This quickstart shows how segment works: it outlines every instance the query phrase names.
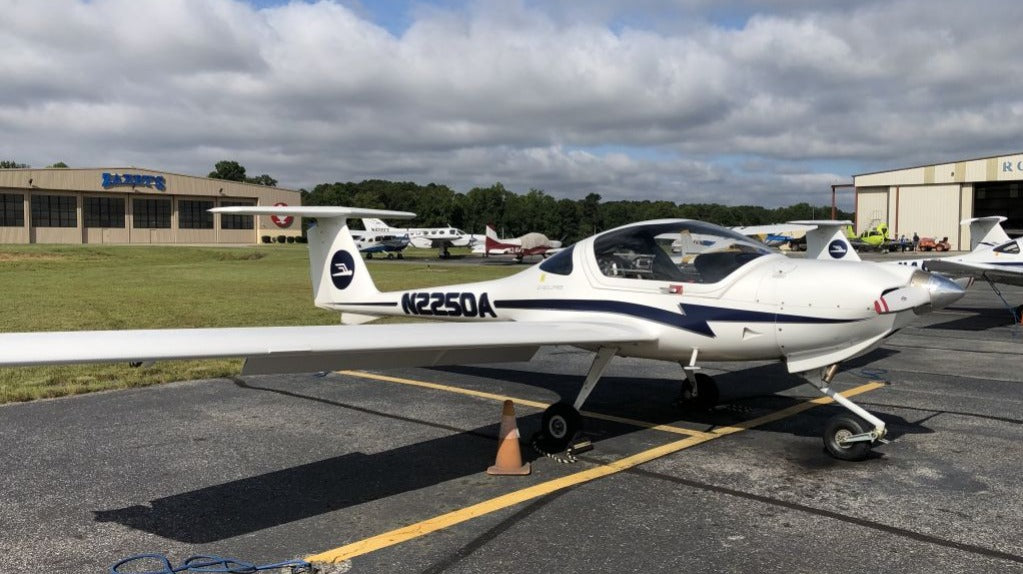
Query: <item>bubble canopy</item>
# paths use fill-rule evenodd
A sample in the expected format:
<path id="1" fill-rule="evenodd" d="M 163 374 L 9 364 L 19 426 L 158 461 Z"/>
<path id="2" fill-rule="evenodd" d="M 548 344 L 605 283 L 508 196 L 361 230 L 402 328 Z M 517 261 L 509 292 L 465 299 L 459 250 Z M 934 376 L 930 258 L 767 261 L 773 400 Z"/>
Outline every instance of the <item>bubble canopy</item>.
<path id="1" fill-rule="evenodd" d="M 703 283 L 716 283 L 757 258 L 777 252 L 765 245 L 732 230 L 712 224 L 690 220 L 667 220 L 626 226 L 609 231 L 596 237 L 593 243 L 594 254 L 601 272 L 608 277 L 643 280 Z"/>

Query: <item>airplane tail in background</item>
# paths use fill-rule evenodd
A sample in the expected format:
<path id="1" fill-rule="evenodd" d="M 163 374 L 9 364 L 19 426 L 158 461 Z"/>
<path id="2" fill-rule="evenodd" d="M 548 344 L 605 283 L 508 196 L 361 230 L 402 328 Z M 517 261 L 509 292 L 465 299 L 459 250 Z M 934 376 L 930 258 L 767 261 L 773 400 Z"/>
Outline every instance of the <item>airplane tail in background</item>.
<path id="1" fill-rule="evenodd" d="M 315 304 L 319 307 L 331 309 L 330 304 L 363 301 L 379 293 L 367 270 L 348 226 L 348 219 L 372 216 L 400 219 L 414 218 L 414 213 L 342 207 L 312 206 L 308 207 L 294 206 L 240 206 L 215 208 L 212 212 L 251 215 L 280 215 L 298 217 L 315 217 L 318 223 L 308 229 L 308 240 L 310 264 L 310 274 Z"/>
<path id="2" fill-rule="evenodd" d="M 813 226 L 814 228 L 806 231 L 807 247 L 807 258 L 828 260 L 861 261 L 849 241 L 845 232 L 846 226 L 852 225 L 851 221 L 823 220 L 805 220 L 789 222 L 793 224 Z"/>
<path id="3" fill-rule="evenodd" d="M 994 247 L 1010 240 L 1000 224 L 1008 219 L 1003 216 L 989 216 L 962 220 L 960 225 L 970 224 L 971 246 L 971 251 Z"/>
<path id="4" fill-rule="evenodd" d="M 381 232 L 387 232 L 391 231 L 390 226 L 378 218 L 362 218 L 363 227 L 368 231 Z M 381 211 L 379 210 L 361 210 L 364 211 Z M 399 213 L 397 212 L 381 212 L 382 213 Z M 394 216 L 384 215 L 390 218 Z"/>
<path id="5" fill-rule="evenodd" d="M 508 245 L 501 242 L 496 231 L 492 226 L 488 224 L 485 229 L 485 252 L 488 253 L 492 250 L 503 249 L 508 247 Z"/>

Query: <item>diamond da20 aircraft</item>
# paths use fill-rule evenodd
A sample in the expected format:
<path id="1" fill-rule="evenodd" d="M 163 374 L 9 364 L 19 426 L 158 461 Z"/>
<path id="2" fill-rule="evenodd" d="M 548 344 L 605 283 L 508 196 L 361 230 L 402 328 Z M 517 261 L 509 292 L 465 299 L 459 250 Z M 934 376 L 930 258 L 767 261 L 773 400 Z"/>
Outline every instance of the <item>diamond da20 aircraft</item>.
<path id="1" fill-rule="evenodd" d="M 696 405 L 711 407 L 719 395 L 714 379 L 699 371 L 700 361 L 780 360 L 791 373 L 804 374 L 820 391 L 857 415 L 839 415 L 829 422 L 823 437 L 828 452 L 840 459 L 860 460 L 886 435 L 885 423 L 830 388 L 839 363 L 869 351 L 920 313 L 949 304 L 964 295 L 961 286 L 916 268 L 787 257 L 732 230 L 693 220 L 655 220 L 623 226 L 583 240 L 540 263 L 511 276 L 491 281 L 380 293 L 360 256 L 346 222 L 352 217 L 410 218 L 415 214 L 342 207 L 216 207 L 218 213 L 315 217 L 318 224 L 309 230 L 309 252 L 315 305 L 340 312 L 343 325 L 327 326 L 20 333 L 0 334 L 0 366 L 196 358 L 245 357 L 244 375 L 360 368 L 382 368 L 528 360 L 543 345 L 574 345 L 596 353 L 575 401 L 552 404 L 542 415 L 541 438 L 552 449 L 565 448 L 582 425 L 579 410 L 615 355 L 678 362 L 684 369 L 683 398 Z M 654 240 L 676 232 L 715 238 L 709 250 L 683 261 L 672 258 L 670 243 Z M 461 323 L 361 324 L 382 316 L 413 316 Z"/>
<path id="2" fill-rule="evenodd" d="M 966 277 L 985 280 L 1012 313 L 1017 323 L 1023 316 L 1023 304 L 1013 307 L 1003 296 L 996 284 L 1002 284 L 1023 286 L 1023 236 L 1012 240 L 1000 225 L 1008 219 L 1003 216 L 988 216 L 961 220 L 960 225 L 970 225 L 971 251 L 958 255 L 912 259 L 899 261 L 898 264 L 916 267 L 954 277 Z"/>

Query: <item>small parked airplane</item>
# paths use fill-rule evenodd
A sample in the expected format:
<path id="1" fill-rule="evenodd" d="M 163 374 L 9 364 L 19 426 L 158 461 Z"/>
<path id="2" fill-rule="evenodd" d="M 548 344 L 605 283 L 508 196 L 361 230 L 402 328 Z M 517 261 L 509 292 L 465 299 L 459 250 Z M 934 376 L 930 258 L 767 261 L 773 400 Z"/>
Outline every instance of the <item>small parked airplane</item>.
<path id="1" fill-rule="evenodd" d="M 492 254 L 513 254 L 518 261 L 522 261 L 525 256 L 539 255 L 544 258 L 561 248 L 561 241 L 551 240 L 545 235 L 538 233 L 528 233 L 517 238 L 502 239 L 498 237 L 496 230 L 488 224 L 486 228 L 484 245 L 474 247 L 473 252 L 482 254 L 486 256 Z"/>
<path id="2" fill-rule="evenodd" d="M 995 284 L 1003 284 L 1023 286 L 1023 238 L 1011 239 L 1000 225 L 1008 219 L 1003 216 L 989 216 L 962 220 L 961 225 L 970 224 L 971 240 L 971 251 L 962 255 L 955 255 L 936 258 L 925 258 L 899 261 L 898 263 L 944 274 L 955 277 L 968 277 L 985 280 L 1009 309 L 1014 311 L 1014 316 L 1018 322 L 1023 315 L 1023 304 L 1013 308 L 1003 297 Z"/>
<path id="3" fill-rule="evenodd" d="M 490 281 L 380 293 L 359 255 L 346 220 L 369 217 L 410 218 L 415 214 L 342 207 L 215 207 L 217 213 L 316 217 L 319 224 L 309 229 L 309 252 L 315 305 L 341 313 L 341 326 L 272 327 L 0 334 L 0 366 L 196 358 L 245 357 L 244 374 L 256 374 L 529 360 L 541 345 L 572 345 L 596 352 L 575 402 L 557 402 L 542 415 L 541 437 L 552 451 L 567 446 L 581 426 L 580 409 L 615 355 L 679 362 L 683 369 L 682 399 L 692 405 L 709 409 L 719 398 L 715 380 L 700 371 L 699 361 L 779 360 L 857 416 L 840 415 L 829 421 L 823 436 L 827 451 L 839 459 L 860 460 L 887 434 L 884 422 L 830 388 L 840 363 L 867 352 L 922 313 L 951 304 L 965 293 L 958 284 L 919 269 L 878 264 L 790 258 L 730 230 L 694 220 L 666 219 L 630 224 L 587 238 L 512 276 Z M 683 263 L 673 261 L 669 246 L 656 238 L 679 233 L 715 238 L 710 249 Z M 405 316 L 463 322 L 459 325 L 434 323 L 358 325 L 383 316 Z"/>
<path id="4" fill-rule="evenodd" d="M 390 234 L 380 233 L 368 231 L 362 231 L 352 230 L 353 237 L 360 253 L 365 254 L 366 259 L 372 259 L 374 254 L 385 254 L 388 259 L 394 258 L 396 256 L 399 260 L 403 258 L 402 252 L 410 243 L 410 238 L 406 235 L 401 236 Z"/>
<path id="5" fill-rule="evenodd" d="M 408 236 L 413 246 L 424 249 L 433 248 L 439 249 L 441 258 L 450 258 L 449 247 L 471 246 L 474 242 L 471 236 L 459 229 L 451 227 L 437 228 L 392 228 L 378 218 L 363 218 L 362 222 L 366 231 L 402 236 Z"/>

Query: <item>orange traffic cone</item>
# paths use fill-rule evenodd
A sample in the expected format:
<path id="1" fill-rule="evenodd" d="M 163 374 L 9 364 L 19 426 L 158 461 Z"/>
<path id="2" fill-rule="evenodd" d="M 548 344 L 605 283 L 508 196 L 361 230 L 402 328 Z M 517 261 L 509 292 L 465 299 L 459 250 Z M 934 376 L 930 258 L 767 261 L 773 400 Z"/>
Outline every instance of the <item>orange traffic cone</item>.
<path id="1" fill-rule="evenodd" d="M 523 464 L 519 441 L 519 434 L 516 423 L 513 402 L 507 399 L 503 405 L 499 437 L 499 444 L 495 464 L 487 469 L 487 474 L 494 475 L 527 475 L 531 473 L 530 463 Z"/>

